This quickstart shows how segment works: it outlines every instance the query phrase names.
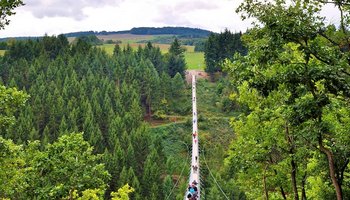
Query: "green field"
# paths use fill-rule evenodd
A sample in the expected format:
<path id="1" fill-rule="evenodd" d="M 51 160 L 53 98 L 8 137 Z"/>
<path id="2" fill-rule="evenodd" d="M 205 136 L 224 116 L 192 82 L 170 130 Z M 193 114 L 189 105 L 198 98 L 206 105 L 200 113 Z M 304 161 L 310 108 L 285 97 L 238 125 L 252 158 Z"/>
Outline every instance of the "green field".
<path id="1" fill-rule="evenodd" d="M 0 50 L 0 56 L 3 56 L 4 55 L 6 50 Z"/>
<path id="2" fill-rule="evenodd" d="M 183 46 L 186 48 L 185 57 L 188 69 L 203 70 L 205 67 L 204 57 L 204 53 L 202 52 L 194 52 L 194 46 Z M 103 44 L 105 45 L 97 46 L 103 49 L 110 55 L 114 54 L 113 53 L 114 48 L 115 44 Z M 162 53 L 167 53 L 170 46 L 169 44 L 153 44 L 154 46 L 158 46 L 160 49 Z M 143 48 L 145 45 L 144 43 L 130 43 L 129 45 L 135 50 L 137 50 L 138 46 L 140 46 L 140 44 Z M 120 45 L 122 49 L 123 48 L 128 44 L 126 43 L 121 43 Z"/>
<path id="3" fill-rule="evenodd" d="M 185 52 L 185 59 L 187 64 L 187 68 L 190 70 L 204 70 L 205 66 L 204 53 L 202 52 Z"/>

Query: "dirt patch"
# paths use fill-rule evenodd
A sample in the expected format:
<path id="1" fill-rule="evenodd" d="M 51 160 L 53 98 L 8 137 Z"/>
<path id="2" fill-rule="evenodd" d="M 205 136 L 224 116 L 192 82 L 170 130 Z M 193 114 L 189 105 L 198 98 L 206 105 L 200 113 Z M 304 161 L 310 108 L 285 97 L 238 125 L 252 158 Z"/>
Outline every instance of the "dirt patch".
<path id="1" fill-rule="evenodd" d="M 162 120 L 149 119 L 144 121 L 146 121 L 151 125 L 149 126 L 154 127 L 170 123 L 172 123 L 168 120 Z"/>
<path id="2" fill-rule="evenodd" d="M 186 80 L 188 84 L 190 84 L 192 79 L 192 75 L 195 75 L 197 79 L 205 79 L 210 80 L 210 76 L 203 70 L 186 70 Z"/>

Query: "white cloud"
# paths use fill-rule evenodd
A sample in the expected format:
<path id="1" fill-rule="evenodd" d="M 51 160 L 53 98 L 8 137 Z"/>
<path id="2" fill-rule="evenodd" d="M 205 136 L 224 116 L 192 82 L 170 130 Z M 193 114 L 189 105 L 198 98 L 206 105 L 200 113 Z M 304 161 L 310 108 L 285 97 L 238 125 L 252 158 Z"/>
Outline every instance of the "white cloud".
<path id="1" fill-rule="evenodd" d="M 241 21 L 239 15 L 234 11 L 242 0 L 147 0 L 26 0 L 26 5 L 16 9 L 17 14 L 11 17 L 11 24 L 0 31 L 0 37 L 21 36 L 41 36 L 47 33 L 48 35 L 79 31 L 90 31 L 88 30 L 100 31 L 104 30 L 109 31 L 127 30 L 136 27 L 142 27 L 180 26 L 202 28 L 213 31 L 218 32 L 222 31 L 227 28 L 233 31 L 245 31 L 250 25 L 250 21 Z M 328 16 L 333 12 L 332 8 L 328 8 L 324 13 Z M 340 18 L 335 15 L 329 20 L 333 22 Z M 326 12 L 331 9 L 332 12 Z"/>
<path id="2" fill-rule="evenodd" d="M 93 7 L 97 8 L 99 7 L 103 7 L 107 5 L 113 6 L 117 5 L 124 0 L 29 0 L 24 3 L 26 3 L 26 9 L 31 11 L 35 17 L 41 18 L 46 17 L 70 17 L 79 20 L 81 20 L 87 17 L 83 12 L 84 7 Z"/>

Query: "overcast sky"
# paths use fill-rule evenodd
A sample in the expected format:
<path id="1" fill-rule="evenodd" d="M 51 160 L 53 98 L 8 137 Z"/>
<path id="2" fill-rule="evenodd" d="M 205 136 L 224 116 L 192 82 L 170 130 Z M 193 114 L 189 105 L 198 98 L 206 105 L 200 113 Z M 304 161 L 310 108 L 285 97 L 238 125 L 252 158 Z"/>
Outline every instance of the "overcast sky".
<path id="1" fill-rule="evenodd" d="M 226 27 L 234 32 L 237 31 L 245 31 L 250 25 L 250 21 L 241 21 L 239 15 L 234 11 L 242 0 L 24 0 L 26 5 L 16 9 L 16 15 L 10 17 L 11 20 L 10 25 L 5 27 L 5 30 L 0 30 L 0 38 L 4 37 L 21 36 L 41 36 L 45 34 L 52 35 L 57 35 L 61 33 L 92 30 L 95 31 L 111 31 L 128 30 L 134 27 L 150 27 L 179 26 L 201 28 L 217 32 L 223 31 Z M 325 13 L 331 21 L 336 21 L 335 10 L 330 7 Z"/>

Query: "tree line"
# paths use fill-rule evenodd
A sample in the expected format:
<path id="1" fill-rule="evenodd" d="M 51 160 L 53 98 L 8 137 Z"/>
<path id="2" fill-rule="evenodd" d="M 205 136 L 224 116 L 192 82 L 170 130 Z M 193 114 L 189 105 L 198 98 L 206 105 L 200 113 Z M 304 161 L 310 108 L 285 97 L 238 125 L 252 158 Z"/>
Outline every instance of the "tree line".
<path id="1" fill-rule="evenodd" d="M 241 40 L 242 32 L 237 33 L 233 33 L 226 29 L 223 33 L 216 34 L 214 33 L 210 34 L 207 40 L 204 44 L 199 44 L 195 47 L 198 49 L 204 49 L 204 55 L 206 66 L 205 71 L 211 74 L 218 72 L 222 72 L 222 66 L 226 59 L 232 60 L 235 53 L 242 55 L 246 55 L 248 51 L 246 47 L 243 44 Z"/>

